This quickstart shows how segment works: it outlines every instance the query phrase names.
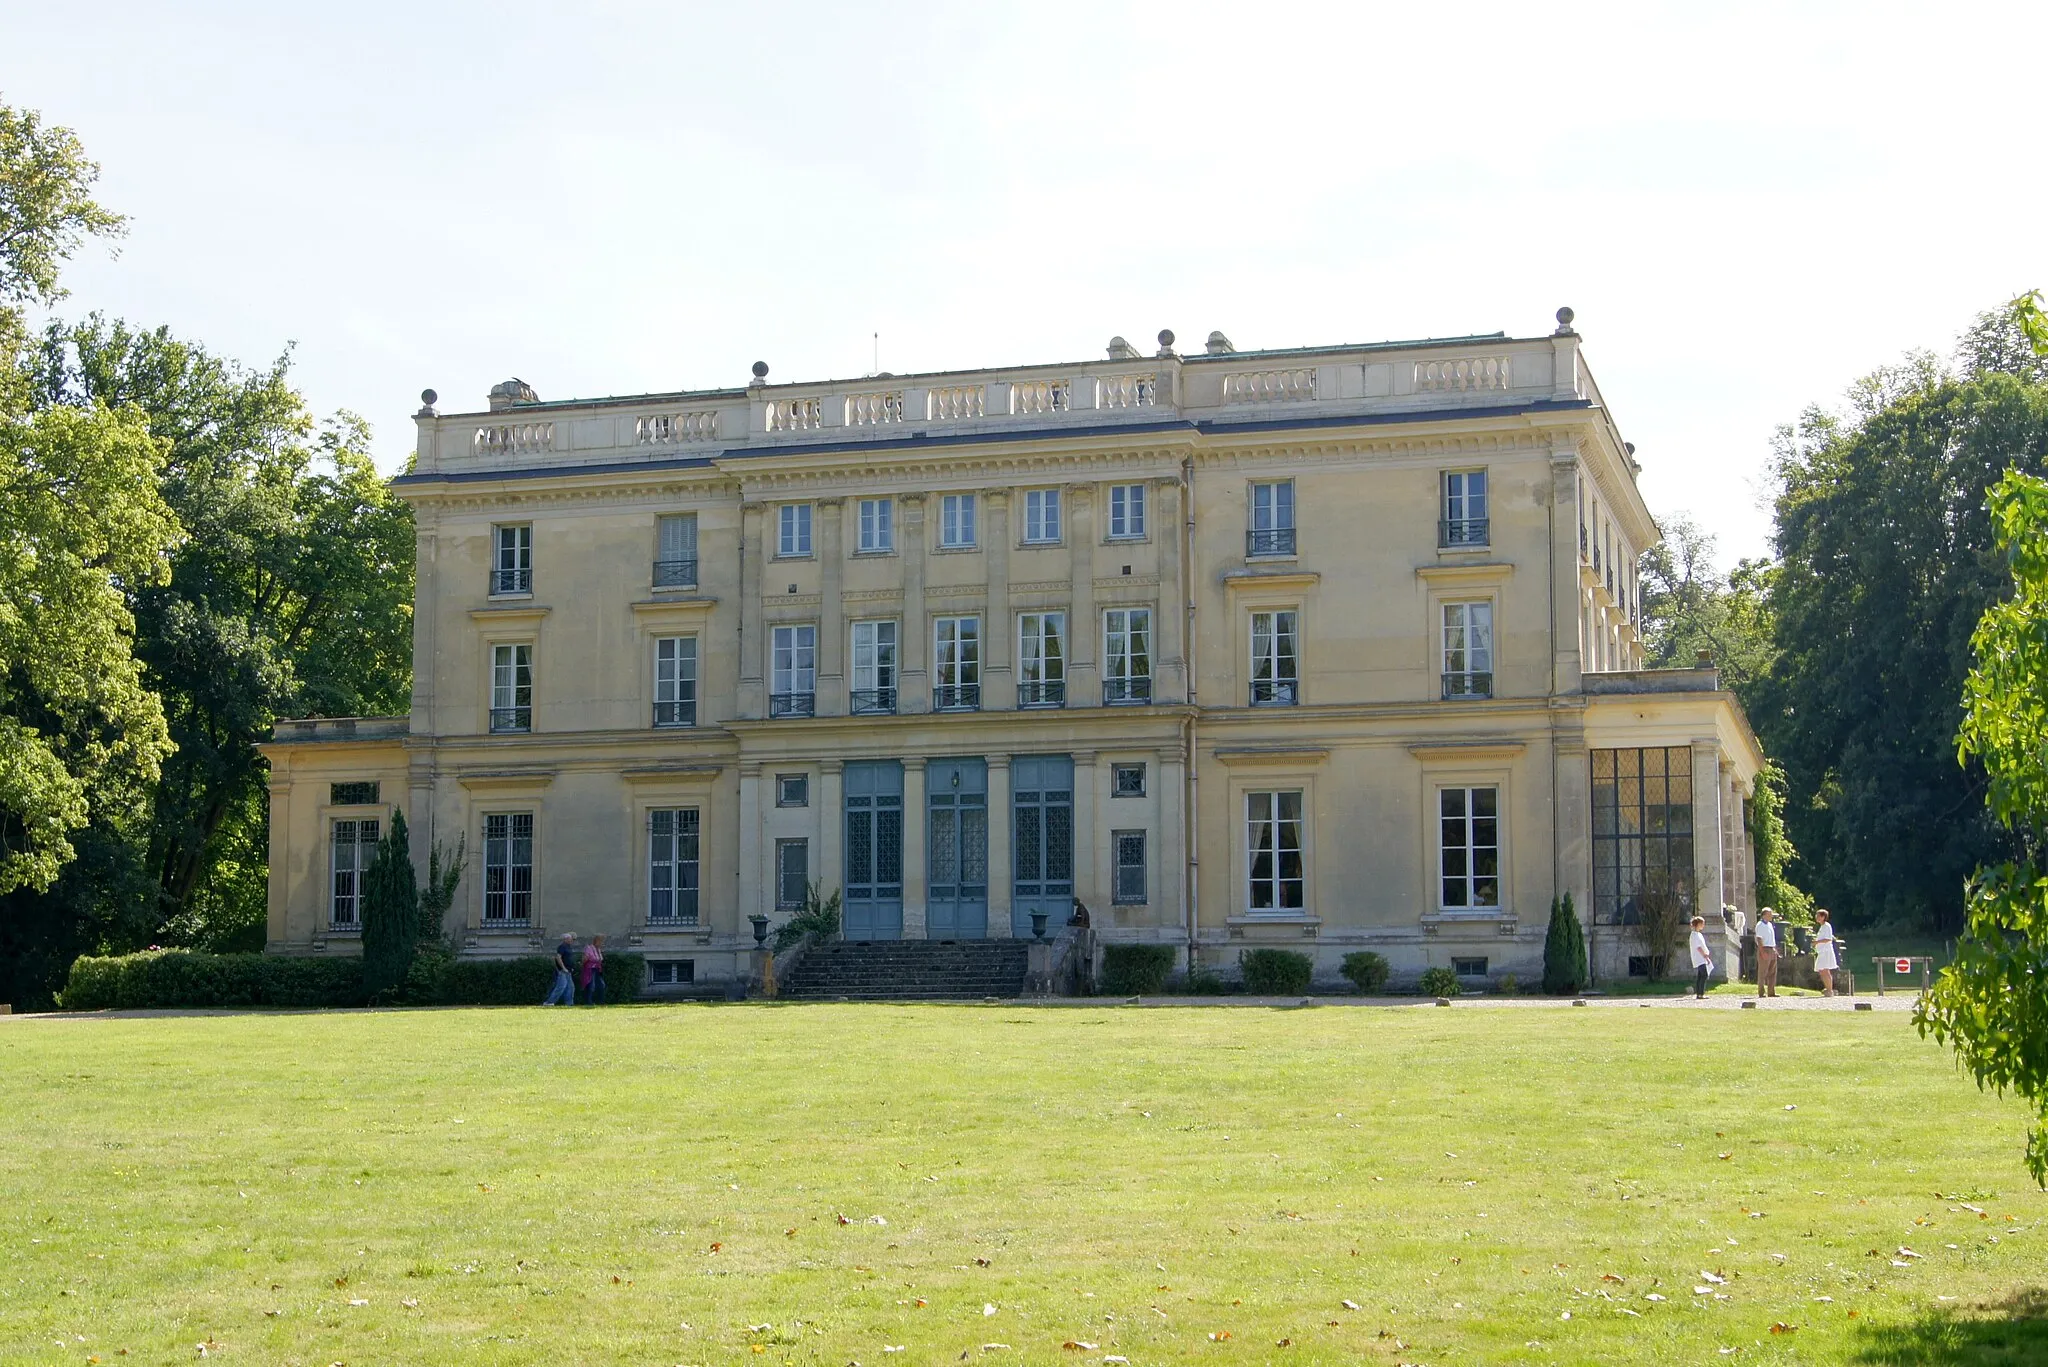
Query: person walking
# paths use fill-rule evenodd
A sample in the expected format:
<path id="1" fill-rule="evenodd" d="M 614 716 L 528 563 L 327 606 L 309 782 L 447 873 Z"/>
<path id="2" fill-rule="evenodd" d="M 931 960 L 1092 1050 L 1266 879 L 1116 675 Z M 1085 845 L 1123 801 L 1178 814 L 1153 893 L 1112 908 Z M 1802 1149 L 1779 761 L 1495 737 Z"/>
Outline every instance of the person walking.
<path id="1" fill-rule="evenodd" d="M 580 982 L 584 1006 L 604 1004 L 606 987 L 603 972 L 603 952 L 604 935 L 595 935 L 585 949 L 582 956 Z"/>
<path id="2" fill-rule="evenodd" d="M 575 974 L 577 963 L 574 933 L 563 933 L 553 955 L 555 972 L 551 988 L 541 1005 L 548 1006 L 575 1004 Z"/>
<path id="3" fill-rule="evenodd" d="M 1695 995 L 1697 1000 L 1704 1000 L 1708 982 L 1714 963 L 1705 933 L 1704 917 L 1696 916 L 1691 920 L 1690 948 L 1691 962 L 1695 971 Z"/>
<path id="4" fill-rule="evenodd" d="M 1823 985 L 1823 997 L 1835 996 L 1833 976 L 1839 965 L 1839 941 L 1832 927 L 1830 913 L 1819 909 L 1815 914 L 1816 927 L 1813 934 L 1815 955 L 1814 968 Z"/>
<path id="5" fill-rule="evenodd" d="M 1757 998 L 1776 997 L 1781 954 L 1774 909 L 1765 906 L 1760 911 L 1755 931 L 1755 941 L 1757 949 Z"/>

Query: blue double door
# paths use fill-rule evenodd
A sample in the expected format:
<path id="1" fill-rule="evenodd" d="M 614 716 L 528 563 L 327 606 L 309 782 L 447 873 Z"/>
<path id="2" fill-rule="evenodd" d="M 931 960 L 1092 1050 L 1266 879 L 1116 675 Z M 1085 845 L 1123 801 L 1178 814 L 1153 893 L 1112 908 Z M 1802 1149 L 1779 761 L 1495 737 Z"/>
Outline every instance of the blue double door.
<path id="1" fill-rule="evenodd" d="M 932 939 L 985 938 L 988 933 L 989 882 L 987 761 L 979 758 L 931 760 L 926 767 L 927 900 L 925 936 Z M 849 762 L 844 770 L 845 836 L 843 935 L 848 940 L 898 939 L 903 935 L 903 879 L 904 785 L 900 761 Z M 1025 756 L 1012 761 L 1012 850 L 1012 887 L 1011 936 L 1029 937 L 1033 911 L 1045 912 L 1049 928 L 1064 923 L 1073 906 L 1073 763 L 1068 756 Z"/>

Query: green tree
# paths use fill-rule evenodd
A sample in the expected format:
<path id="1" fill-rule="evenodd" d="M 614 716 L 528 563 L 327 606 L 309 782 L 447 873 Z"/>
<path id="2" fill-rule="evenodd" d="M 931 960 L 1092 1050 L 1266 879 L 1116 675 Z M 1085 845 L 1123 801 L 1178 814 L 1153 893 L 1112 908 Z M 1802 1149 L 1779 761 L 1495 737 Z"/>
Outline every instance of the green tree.
<path id="1" fill-rule="evenodd" d="M 1998 482 L 1989 501 L 2000 547 L 2008 554 L 2014 595 L 1986 611 L 1973 636 L 1974 666 L 1965 684 L 1959 755 L 1985 772 L 1989 813 L 2013 843 L 2012 857 L 1979 871 L 1969 884 L 1966 927 L 1952 965 L 1945 969 L 1915 1012 L 1920 1031 L 1953 1046 L 1981 1085 L 2015 1093 L 2037 1111 L 2027 1146 L 2027 1164 L 2037 1182 L 2048 1186 L 2048 481 L 2014 470 Z"/>
<path id="2" fill-rule="evenodd" d="M 1710 654 L 1726 685 L 1745 700 L 1769 674 L 1776 656 L 1769 596 L 1775 568 L 1766 560 L 1743 560 L 1726 576 L 1716 568 L 1716 540 L 1683 513 L 1658 519 L 1663 540 L 1640 557 L 1645 662 L 1652 668 L 1691 668 L 1702 650 Z"/>
<path id="3" fill-rule="evenodd" d="M 1584 933 L 1576 913 L 1572 895 L 1568 892 L 1553 900 L 1544 948 L 1543 990 L 1550 995 L 1568 995 L 1581 991 L 1589 981 L 1588 959 Z"/>
<path id="4" fill-rule="evenodd" d="M 1758 908 L 1770 907 L 1782 921 L 1800 925 L 1812 924 L 1812 900 L 1788 878 L 1787 867 L 1797 854 L 1783 831 L 1783 810 L 1785 801 L 1783 772 L 1768 762 L 1757 779 L 1755 794 L 1747 801 L 1755 864 L 1755 888 Z"/>
<path id="5" fill-rule="evenodd" d="M 2048 457 L 2048 384 L 1992 366 L 2017 364 L 2012 347 L 1986 345 L 2006 324 L 1994 320 L 1975 345 L 1966 335 L 1960 371 L 1922 355 L 1868 377 L 1851 391 L 1849 412 L 1838 417 L 1814 409 L 1780 441 L 1776 508 L 1779 563 L 1768 587 L 1776 656 L 1767 680 L 1744 697 L 1763 742 L 1787 775 L 1785 828 L 1800 857 L 1787 865 L 1817 900 L 1854 919 L 1958 924 L 1966 877 L 2004 847 L 1999 832 L 1981 810 L 1982 770 L 1953 763 L 1953 745 L 1974 624 L 2010 585 L 1984 499 L 2009 467 L 2039 473 Z"/>
<path id="6" fill-rule="evenodd" d="M 387 1001 L 406 982 L 420 931 L 419 891 L 409 848 L 409 837 L 403 812 L 394 810 L 392 820 L 363 879 L 363 914 L 362 947 L 365 992 L 372 1002 Z"/>

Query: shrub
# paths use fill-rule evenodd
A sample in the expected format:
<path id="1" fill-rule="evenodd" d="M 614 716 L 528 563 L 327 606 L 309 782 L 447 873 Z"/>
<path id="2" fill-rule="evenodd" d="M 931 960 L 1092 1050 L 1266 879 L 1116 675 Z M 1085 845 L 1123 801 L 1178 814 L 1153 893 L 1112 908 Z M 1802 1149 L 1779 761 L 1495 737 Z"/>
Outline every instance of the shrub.
<path id="1" fill-rule="evenodd" d="M 376 854 L 363 876 L 362 964 L 366 993 L 372 1001 L 393 1000 L 406 984 L 420 927 L 418 887 L 409 852 L 409 838 L 403 812 L 394 811 L 388 832 L 378 843 Z"/>
<path id="2" fill-rule="evenodd" d="M 451 958 L 444 967 L 431 1000 L 446 1005 L 537 1005 L 545 999 L 553 983 L 554 961 L 551 956 L 530 956 L 485 961 Z M 608 1003 L 631 1001 L 640 995 L 646 976 L 644 955 L 606 949 L 604 956 Z"/>
<path id="3" fill-rule="evenodd" d="M 1146 944 L 1123 944 L 1105 946 L 1100 988 L 1108 996 L 1156 995 L 1161 992 L 1173 967 L 1177 952 L 1175 946 Z"/>
<path id="4" fill-rule="evenodd" d="M 1543 991 L 1552 995 L 1571 995 L 1583 990 L 1589 979 L 1586 945 L 1582 929 L 1576 914 L 1571 893 L 1553 899 L 1544 951 Z"/>
<path id="5" fill-rule="evenodd" d="M 1313 961 L 1308 955 L 1295 951 L 1270 948 L 1246 950 L 1241 956 L 1240 967 L 1246 991 L 1255 995 L 1299 995 L 1308 991 L 1313 973 Z"/>
<path id="6" fill-rule="evenodd" d="M 1436 997 L 1450 997 L 1458 995 L 1460 988 L 1457 976 L 1453 969 L 1442 965 L 1430 967 L 1421 975 L 1420 988 L 1424 995 Z"/>
<path id="7" fill-rule="evenodd" d="M 452 853 L 438 840 L 430 846 L 427 884 L 418 891 L 419 921 L 418 937 L 422 944 L 445 944 L 447 935 L 446 917 L 453 903 L 464 868 L 467 837 L 460 837 Z"/>
<path id="8" fill-rule="evenodd" d="M 289 958 L 250 954 L 215 955 L 186 950 L 158 950 L 116 957 L 85 957 L 74 962 L 59 1004 L 66 1010 L 159 1009 L 255 1006 L 301 1007 L 359 1005 L 363 998 L 361 961 L 350 958 Z"/>
<path id="9" fill-rule="evenodd" d="M 1519 980 L 1515 974 L 1509 973 L 1500 976 L 1495 985 L 1495 990 L 1499 995 L 1508 996 L 1513 996 L 1517 994 L 1519 989 Z"/>
<path id="10" fill-rule="evenodd" d="M 1370 995 L 1384 990 L 1390 974 L 1390 965 L 1383 955 L 1369 951 L 1360 951 L 1345 954 L 1340 971 L 1360 993 Z"/>
<path id="11" fill-rule="evenodd" d="M 1182 989 L 1188 995 L 1214 996 L 1227 994 L 1230 990 L 1228 982 L 1212 968 L 1198 965 L 1185 979 Z"/>
<path id="12" fill-rule="evenodd" d="M 821 896 L 821 884 L 814 881 L 807 885 L 803 901 L 795 912 L 774 932 L 773 948 L 777 954 L 810 937 L 827 941 L 839 935 L 841 928 L 842 893 L 836 888 L 828 898 Z"/>

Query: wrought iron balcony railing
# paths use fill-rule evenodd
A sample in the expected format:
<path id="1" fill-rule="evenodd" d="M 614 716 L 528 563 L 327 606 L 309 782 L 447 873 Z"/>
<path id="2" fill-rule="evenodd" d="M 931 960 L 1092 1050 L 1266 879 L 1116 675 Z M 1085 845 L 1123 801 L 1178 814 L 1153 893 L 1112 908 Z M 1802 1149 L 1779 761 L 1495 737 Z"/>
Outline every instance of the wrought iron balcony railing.
<path id="1" fill-rule="evenodd" d="M 981 689 L 979 684 L 961 684 L 957 685 L 935 685 L 933 689 L 933 705 L 935 710 L 975 710 L 979 708 L 981 699 Z"/>
<path id="2" fill-rule="evenodd" d="M 1056 707 L 1064 705 L 1065 693 L 1064 681 L 1023 681 L 1018 684 L 1018 705 L 1025 708 L 1038 707 Z"/>
<path id="3" fill-rule="evenodd" d="M 495 707 L 490 710 L 489 729 L 495 733 L 510 733 L 527 732 L 531 730 L 531 706 L 517 706 L 513 707 Z"/>
<path id="4" fill-rule="evenodd" d="M 787 718 L 810 717 L 815 715 L 815 692 L 791 692 L 770 694 L 770 718 Z"/>
<path id="5" fill-rule="evenodd" d="M 1148 677 L 1112 678 L 1103 680 L 1103 700 L 1105 705 L 1124 705 L 1148 703 L 1152 700 L 1152 680 Z"/>
<path id="6" fill-rule="evenodd" d="M 1485 518 L 1440 519 L 1439 528 L 1439 544 L 1441 548 L 1474 547 L 1488 545 L 1490 528 L 1489 519 Z"/>
<path id="7" fill-rule="evenodd" d="M 1493 692 L 1493 674 L 1489 671 L 1467 671 L 1463 672 L 1445 672 L 1442 676 L 1442 699 L 1447 700 L 1470 698 L 1490 698 Z"/>
<path id="8" fill-rule="evenodd" d="M 1255 706 L 1292 706 L 1298 703 L 1298 680 L 1290 679 L 1274 680 L 1253 680 L 1251 687 L 1251 704 Z"/>
<path id="9" fill-rule="evenodd" d="M 653 724 L 657 727 L 686 727 L 695 725 L 695 700 L 656 702 L 653 706 Z"/>
<path id="10" fill-rule="evenodd" d="M 850 711 L 856 715 L 889 715 L 895 713 L 897 705 L 897 690 L 893 687 L 871 689 L 854 689 L 849 694 Z"/>
<path id="11" fill-rule="evenodd" d="M 532 589 L 532 572 L 530 568 L 510 569 L 499 568 L 491 572 L 491 594 L 498 595 L 531 593 Z"/>
<path id="12" fill-rule="evenodd" d="M 657 560 L 653 562 L 653 586 L 658 588 L 675 587 L 694 587 L 697 583 L 697 559 L 689 558 Z"/>
<path id="13" fill-rule="evenodd" d="M 1252 529 L 1247 532 L 1247 556 L 1277 556 L 1292 555 L 1296 553 L 1296 533 L 1293 527 Z"/>

